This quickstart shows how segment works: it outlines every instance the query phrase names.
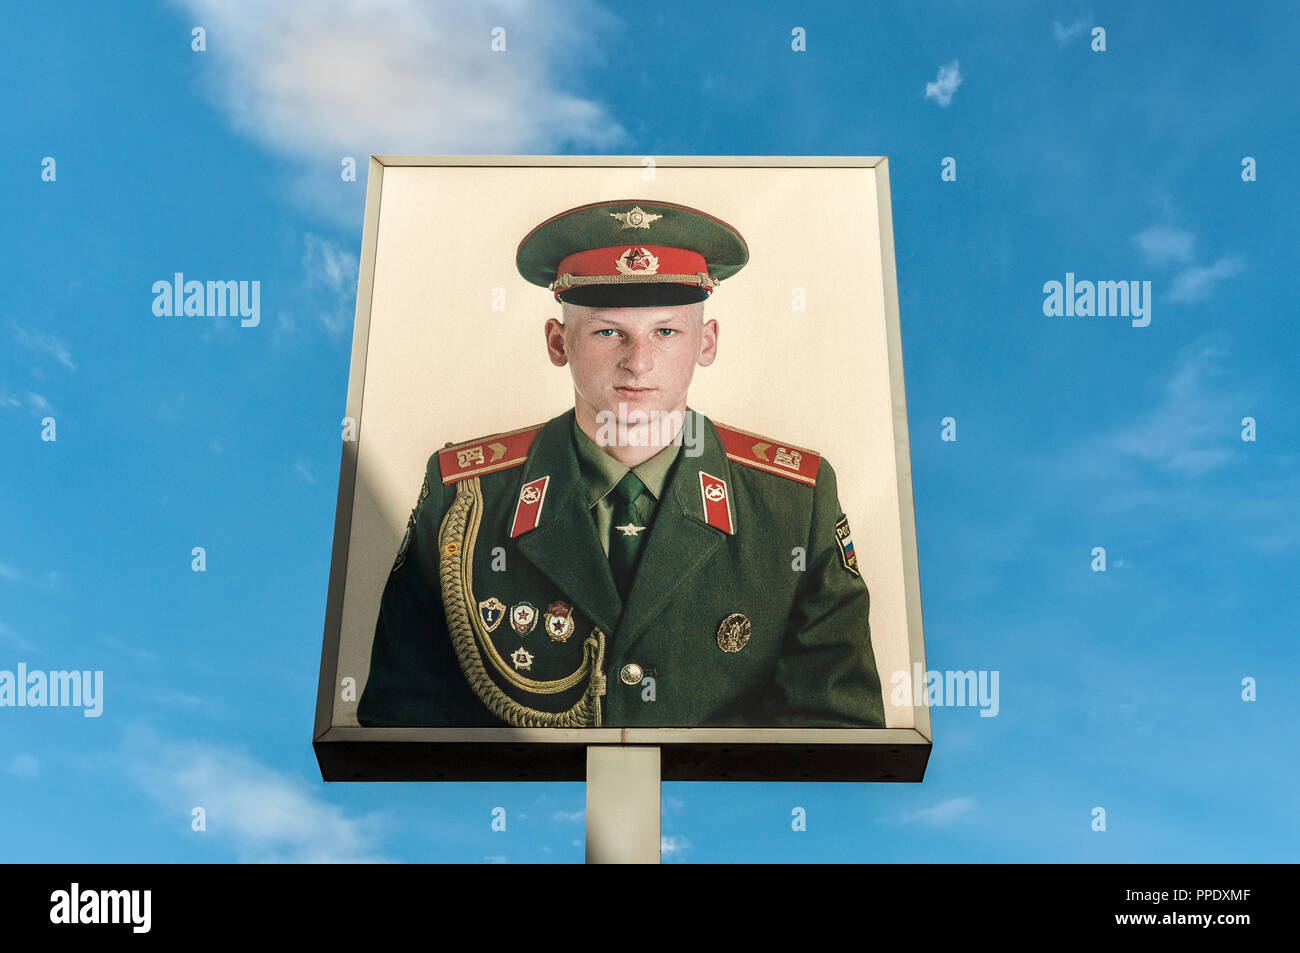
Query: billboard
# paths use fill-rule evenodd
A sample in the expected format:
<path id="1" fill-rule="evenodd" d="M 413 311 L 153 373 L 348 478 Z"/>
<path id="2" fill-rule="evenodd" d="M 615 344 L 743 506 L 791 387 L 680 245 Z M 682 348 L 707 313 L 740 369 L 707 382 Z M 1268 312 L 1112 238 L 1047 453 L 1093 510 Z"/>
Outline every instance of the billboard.
<path id="1" fill-rule="evenodd" d="M 314 740 L 326 779 L 583 779 L 588 744 L 660 745 L 664 780 L 920 780 L 931 744 L 928 711 L 895 686 L 925 667 L 886 159 L 876 158 L 372 157 Z"/>

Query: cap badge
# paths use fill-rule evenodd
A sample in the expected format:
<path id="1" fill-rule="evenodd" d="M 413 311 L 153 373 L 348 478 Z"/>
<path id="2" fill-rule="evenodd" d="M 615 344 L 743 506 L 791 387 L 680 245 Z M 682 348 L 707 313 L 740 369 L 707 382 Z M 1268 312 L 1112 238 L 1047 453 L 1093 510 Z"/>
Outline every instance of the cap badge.
<path id="1" fill-rule="evenodd" d="M 660 219 L 663 215 L 646 213 L 636 205 L 627 213 L 610 213 L 610 216 L 615 218 L 622 223 L 622 228 L 641 228 L 648 229 L 653 221 Z"/>
<path id="2" fill-rule="evenodd" d="M 641 274 L 652 275 L 658 273 L 659 259 L 643 247 L 632 247 L 623 252 L 615 261 L 615 265 L 619 272 L 624 275 Z"/>

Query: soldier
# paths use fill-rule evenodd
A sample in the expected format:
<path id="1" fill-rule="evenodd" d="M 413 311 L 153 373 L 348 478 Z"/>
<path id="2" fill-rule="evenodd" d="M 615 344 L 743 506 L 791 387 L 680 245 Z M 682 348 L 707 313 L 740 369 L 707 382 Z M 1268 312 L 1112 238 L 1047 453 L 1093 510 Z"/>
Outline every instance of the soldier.
<path id="1" fill-rule="evenodd" d="M 869 600 L 829 462 L 814 452 L 716 423 L 686 405 L 694 367 L 712 364 L 718 347 L 718 322 L 703 319 L 703 303 L 719 282 L 735 274 L 749 260 L 745 241 L 733 227 L 701 211 L 669 203 L 630 200 L 598 203 L 565 211 L 534 227 L 517 248 L 517 268 L 528 281 L 552 289 L 563 316 L 544 325 L 548 357 L 573 375 L 574 407 L 543 424 L 448 446 L 434 454 L 382 598 L 359 720 L 368 726 L 615 726 L 884 727 L 882 695 L 869 634 Z"/>

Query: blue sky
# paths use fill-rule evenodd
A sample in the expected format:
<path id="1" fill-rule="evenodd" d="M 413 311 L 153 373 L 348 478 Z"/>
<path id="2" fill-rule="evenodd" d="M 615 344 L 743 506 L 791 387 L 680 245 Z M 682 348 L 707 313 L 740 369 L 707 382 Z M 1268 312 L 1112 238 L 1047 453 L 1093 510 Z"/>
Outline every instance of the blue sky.
<path id="1" fill-rule="evenodd" d="M 0 707 L 0 858 L 23 861 L 428 860 L 538 862 L 582 860 L 581 784 L 324 785 L 310 747 L 368 153 L 888 154 L 890 162 L 928 661 L 932 668 L 1000 671 L 1001 710 L 934 709 L 935 750 L 922 785 L 665 784 L 665 859 L 673 861 L 1256 861 L 1297 859 L 1296 628 L 1300 482 L 1294 281 L 1300 209 L 1288 156 L 1300 154 L 1295 105 L 1300 18 L 1293 4 L 884 3 L 643 5 L 389 3 L 369 19 L 343 0 L 267 12 L 252 2 L 15 7 L 0 41 L 6 136 L 0 158 L 7 292 L 0 313 L 0 668 L 103 669 L 105 713 Z M 150 285 L 177 272 L 261 281 L 261 324 L 155 318 Z M 1078 278 L 1152 281 L 1152 322 L 1043 315 L 1043 283 Z M 359 158 L 361 182 L 339 180 L 343 155 Z M 507 28 L 507 53 L 489 53 L 491 27 Z M 207 572 L 189 570 L 194 545 L 207 547 Z M 1107 572 L 1090 570 L 1092 547 L 1107 548 Z M 957 181 L 940 181 L 942 157 L 957 158 Z M 207 831 L 191 831 L 192 806 L 207 808 Z M 192 27 L 206 28 L 207 52 L 191 51 Z M 807 831 L 791 831 L 792 807 L 807 809 Z M 807 30 L 807 52 L 790 50 L 793 27 Z M 958 440 L 940 441 L 940 420 L 952 416 Z M 507 808 L 507 831 L 490 830 L 495 806 Z M 1106 29 L 1106 52 L 1090 49 L 1092 27 Z M 1244 156 L 1257 160 L 1257 181 L 1241 180 Z M 1257 440 L 1241 440 L 1242 417 L 1256 419 Z M 1258 681 L 1257 701 L 1241 700 L 1244 677 Z M 1095 806 L 1106 808 L 1107 830 L 1089 828 Z M 45 156 L 56 159 L 56 181 L 41 181 Z M 40 439 L 52 415 L 58 440 Z"/>

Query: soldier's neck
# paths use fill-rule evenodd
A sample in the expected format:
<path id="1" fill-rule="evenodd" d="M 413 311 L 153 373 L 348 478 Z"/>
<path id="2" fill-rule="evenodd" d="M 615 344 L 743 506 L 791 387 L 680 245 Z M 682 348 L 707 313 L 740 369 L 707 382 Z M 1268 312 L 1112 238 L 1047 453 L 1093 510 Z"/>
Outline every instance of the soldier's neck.
<path id="1" fill-rule="evenodd" d="M 625 466 L 632 468 L 648 460 L 676 441 L 684 422 L 685 405 L 673 412 L 661 412 L 648 422 L 640 422 L 634 417 L 632 423 L 625 419 L 607 419 L 612 415 L 602 415 L 599 420 L 594 410 L 579 403 L 575 405 L 575 418 L 580 429 L 603 451 Z"/>

